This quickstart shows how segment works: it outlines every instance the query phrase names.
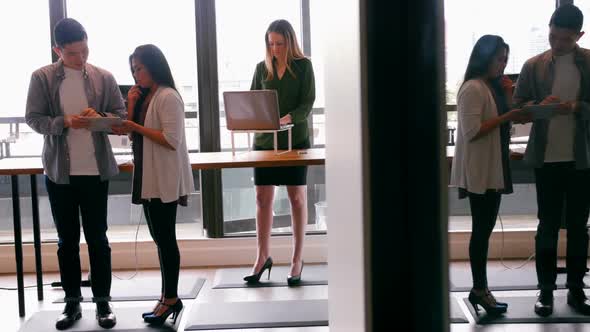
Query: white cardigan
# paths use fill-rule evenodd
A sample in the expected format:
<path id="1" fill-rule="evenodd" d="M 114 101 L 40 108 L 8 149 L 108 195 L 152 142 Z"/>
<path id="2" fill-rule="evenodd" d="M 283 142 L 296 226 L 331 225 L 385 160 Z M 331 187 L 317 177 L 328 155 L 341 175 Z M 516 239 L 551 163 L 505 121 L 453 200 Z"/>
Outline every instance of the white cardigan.
<path id="1" fill-rule="evenodd" d="M 500 127 L 496 128 L 484 136 L 472 141 L 473 137 L 479 132 L 482 122 L 498 116 L 497 106 L 490 90 L 484 81 L 477 79 L 473 79 L 464 83 L 458 93 L 457 105 L 458 117 L 455 152 L 452 164 L 450 186 L 462 188 L 472 193 L 483 194 L 489 189 L 504 189 L 504 184 L 500 137 Z"/>
<path id="2" fill-rule="evenodd" d="M 159 87 L 153 97 L 147 110 L 144 126 L 148 128 L 162 130 L 165 139 L 175 150 L 170 149 L 154 142 L 147 137 L 143 138 L 143 166 L 141 199 L 159 198 L 165 203 L 171 202 L 194 191 L 193 179 L 189 159 L 186 140 L 184 120 L 184 104 L 180 96 L 174 89 L 167 87 Z"/>

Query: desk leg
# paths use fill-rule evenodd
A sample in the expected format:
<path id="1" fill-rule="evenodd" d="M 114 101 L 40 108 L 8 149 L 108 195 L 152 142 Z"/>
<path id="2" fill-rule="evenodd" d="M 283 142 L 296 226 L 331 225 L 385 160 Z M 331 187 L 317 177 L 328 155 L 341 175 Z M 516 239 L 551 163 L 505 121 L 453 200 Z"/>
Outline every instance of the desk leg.
<path id="1" fill-rule="evenodd" d="M 278 146 L 277 131 L 274 131 L 273 135 L 274 141 L 274 151 L 276 155 L 278 151 L 277 148 L 278 150 L 277 144 Z"/>
<path id="2" fill-rule="evenodd" d="M 36 177 L 35 173 L 30 175 L 31 191 L 32 215 L 33 224 L 34 240 L 35 258 L 36 270 L 37 286 L 38 300 L 42 301 L 44 297 L 43 290 L 43 278 L 42 267 L 41 244 L 40 230 L 39 209 L 38 201 L 37 184 Z"/>
<path id="3" fill-rule="evenodd" d="M 232 130 L 231 135 L 231 140 L 232 152 L 232 156 L 235 156 L 235 148 L 234 137 L 234 133 Z"/>
<path id="4" fill-rule="evenodd" d="M 24 291 L 23 268 L 22 231 L 21 230 L 20 199 L 19 195 L 18 176 L 16 175 L 11 175 L 12 192 L 13 210 L 14 234 L 15 250 L 15 254 L 17 278 L 18 294 L 19 316 L 24 318 L 25 314 Z"/>

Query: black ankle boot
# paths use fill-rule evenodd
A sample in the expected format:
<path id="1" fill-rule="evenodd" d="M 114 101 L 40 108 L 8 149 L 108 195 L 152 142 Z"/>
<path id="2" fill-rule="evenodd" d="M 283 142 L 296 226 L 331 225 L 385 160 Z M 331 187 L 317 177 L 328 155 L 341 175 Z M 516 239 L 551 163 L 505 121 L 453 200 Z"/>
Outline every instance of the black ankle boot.
<path id="1" fill-rule="evenodd" d="M 82 317 L 80 302 L 67 302 L 63 311 L 58 318 L 55 325 L 56 329 L 61 330 L 66 329 L 70 327 L 78 320 Z"/>
<path id="2" fill-rule="evenodd" d="M 111 308 L 108 302 L 104 301 L 96 302 L 96 316 L 99 326 L 103 327 L 108 329 L 114 327 L 116 324 L 116 317 Z"/>
<path id="3" fill-rule="evenodd" d="M 590 302 L 584 293 L 583 289 L 569 289 L 567 297 L 567 303 L 579 313 L 586 315 L 590 315 Z"/>
<path id="4" fill-rule="evenodd" d="M 553 291 L 549 290 L 541 290 L 540 294 L 536 303 L 535 302 L 534 310 L 537 315 L 544 317 L 551 315 L 553 311 L 553 304 L 554 300 L 553 295 Z"/>

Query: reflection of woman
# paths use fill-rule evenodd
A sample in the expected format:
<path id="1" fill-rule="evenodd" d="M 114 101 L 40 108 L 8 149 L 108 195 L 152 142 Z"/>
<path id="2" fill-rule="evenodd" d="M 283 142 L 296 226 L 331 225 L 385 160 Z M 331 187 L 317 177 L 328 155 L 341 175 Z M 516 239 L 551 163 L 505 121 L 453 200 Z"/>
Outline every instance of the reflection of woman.
<path id="1" fill-rule="evenodd" d="M 496 222 L 502 194 L 512 193 L 512 185 L 509 162 L 510 121 L 521 120 L 522 110 L 509 110 L 505 89 L 511 87 L 502 76 L 508 59 L 509 47 L 500 36 L 485 35 L 479 39 L 473 48 L 463 83 L 458 93 L 457 105 L 458 117 L 457 139 L 455 153 L 452 166 L 451 185 L 458 187 L 460 198 L 468 197 L 472 215 L 472 232 L 469 247 L 469 252 L 473 281 L 473 286 L 468 299 L 477 311 L 480 304 L 488 314 L 500 314 L 506 312 L 508 304 L 497 302 L 488 288 L 486 270 L 489 238 Z"/>
<path id="2" fill-rule="evenodd" d="M 268 89 L 276 90 L 278 95 L 281 124 L 293 124 L 292 133 L 293 149 L 305 149 L 310 147 L 307 119 L 311 111 L 315 97 L 315 88 L 314 75 L 311 62 L 304 55 L 298 45 L 295 33 L 290 23 L 284 20 L 278 20 L 271 23 L 265 34 L 266 54 L 265 60 L 257 65 L 251 86 L 251 90 Z M 258 246 L 257 257 L 250 276 L 243 277 L 246 282 L 258 282 L 265 269 L 271 270 L 273 262 L 269 252 L 269 244 L 273 219 L 274 186 L 286 185 L 291 208 L 294 243 L 290 272 L 287 278 L 289 285 L 299 284 L 303 267 L 302 252 L 307 221 L 306 166 L 295 167 L 255 168 L 254 173 L 256 189 L 256 223 Z M 256 134 L 254 144 L 254 150 L 273 150 L 273 134 Z M 278 138 L 279 148 L 284 149 L 288 147 L 287 132 L 280 132 Z"/>
<path id="3" fill-rule="evenodd" d="M 162 292 L 161 299 L 152 311 L 144 314 L 144 321 L 154 324 L 163 324 L 167 317 L 172 314 L 175 321 L 184 306 L 177 295 L 180 263 L 180 256 L 175 233 L 177 205 L 187 206 L 187 195 L 194 190 L 193 180 L 189 162 L 184 124 L 184 104 L 176 89 L 169 66 L 162 52 L 155 45 L 143 45 L 136 48 L 130 59 L 131 70 L 137 83 L 128 93 L 129 120 L 124 121 L 124 127 L 132 133 L 134 161 L 134 171 L 132 200 L 134 204 L 142 204 L 150 233 L 158 248 L 162 281 Z"/>

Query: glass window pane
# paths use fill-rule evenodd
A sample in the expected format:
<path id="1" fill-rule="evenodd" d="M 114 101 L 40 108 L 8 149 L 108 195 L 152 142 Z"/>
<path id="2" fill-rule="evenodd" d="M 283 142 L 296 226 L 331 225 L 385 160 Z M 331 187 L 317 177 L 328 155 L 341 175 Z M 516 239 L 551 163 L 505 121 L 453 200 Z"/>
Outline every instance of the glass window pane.
<path id="1" fill-rule="evenodd" d="M 24 123 L 26 101 L 31 75 L 34 70 L 51 63 L 51 47 L 48 0 L 34 0 L 24 2 L 18 1 L 10 3 L 10 8 L 5 5 L 0 13 L 0 30 L 4 32 L 0 37 L 0 42 L 5 47 L 4 52 L 0 52 L 0 62 L 4 64 L 2 70 L 3 78 L 0 82 L 0 91 L 2 91 L 2 106 L 0 110 L 0 159 L 4 158 L 27 155 L 40 156 L 43 137 L 35 132 Z M 4 222 L 0 223 L 0 243 L 13 243 L 11 181 L 9 176 L 0 176 L 0 211 L 4 211 Z M 33 241 L 32 222 L 28 193 L 30 186 L 27 176 L 18 176 L 21 190 L 21 217 L 23 241 Z M 57 238 L 51 219 L 41 217 L 41 232 L 43 240 Z M 40 206 L 44 205 L 42 196 Z M 39 214 L 43 215 L 42 207 Z"/>
<path id="2" fill-rule="evenodd" d="M 265 58 L 265 41 L 264 36 L 269 24 L 276 19 L 286 19 L 292 24 L 301 46 L 300 0 L 282 0 L 280 6 L 276 5 L 276 1 L 270 0 L 239 1 L 231 0 L 216 0 L 217 45 L 218 49 L 218 66 L 220 109 L 220 124 L 221 148 L 226 150 L 231 148 L 230 132 L 226 128 L 226 122 L 224 113 L 223 92 L 230 91 L 249 90 L 250 88 L 256 65 Z M 236 147 L 247 148 L 247 136 L 242 134 L 235 135 Z"/>
<path id="3" fill-rule="evenodd" d="M 578 43 L 580 47 L 586 48 L 590 48 L 590 38 L 588 34 L 590 25 L 590 1 L 586 0 L 578 0 L 574 1 L 574 5 L 576 5 L 582 12 L 584 16 L 584 24 L 582 30 L 587 33 L 581 37 Z"/>
<path id="4" fill-rule="evenodd" d="M 0 10 L 0 30 L 5 31 L 0 37 L 0 41 L 5 47 L 5 51 L 0 53 L 0 62 L 4 64 L 3 69 L 3 78 L 0 82 L 0 90 L 4 96 L 0 113 L 0 158 L 4 157 L 30 155 L 40 155 L 41 149 L 42 136 L 35 133 L 24 123 L 25 107 L 29 83 L 33 71 L 43 66 L 51 63 L 51 48 L 48 1 L 44 0 L 25 1 L 11 3 L 10 9 Z"/>
<path id="5" fill-rule="evenodd" d="M 316 88 L 316 98 L 314 103 L 313 122 L 313 142 L 314 146 L 323 146 L 325 143 L 325 117 L 323 112 L 325 111 L 324 66 L 324 49 L 325 41 L 324 27 L 325 18 L 331 14 L 325 11 L 330 7 L 322 4 L 320 0 L 311 0 L 310 5 L 311 45 L 311 59 L 313 64 Z"/>
<path id="6" fill-rule="evenodd" d="M 521 0 L 517 1 L 505 0 L 489 1 L 485 0 L 445 0 L 445 32 L 446 54 L 446 98 L 448 104 L 455 104 L 457 91 L 462 81 L 472 48 L 477 40 L 485 34 L 491 34 L 500 35 L 510 46 L 510 56 L 506 70 L 506 74 L 519 73 L 525 61 L 533 56 L 549 49 L 548 38 L 548 24 L 555 7 L 555 0 Z"/>
<path id="7" fill-rule="evenodd" d="M 186 119 L 186 136 L 189 150 L 198 150 L 198 122 L 196 116 L 198 102 L 197 95 L 197 69 L 195 15 L 194 0 L 180 0 L 168 2 L 164 5 L 161 1 L 149 0 L 105 0 L 92 2 L 81 0 L 68 0 L 67 15 L 77 20 L 86 28 L 89 38 L 89 62 L 112 72 L 119 85 L 133 85 L 134 81 L 129 69 L 128 58 L 137 46 L 144 44 L 153 44 L 159 47 L 167 58 L 178 89 L 185 103 Z M 130 147 L 124 138 L 112 136 L 111 142 L 116 152 L 130 151 Z M 105 25 L 105 20 L 114 23 Z"/>

